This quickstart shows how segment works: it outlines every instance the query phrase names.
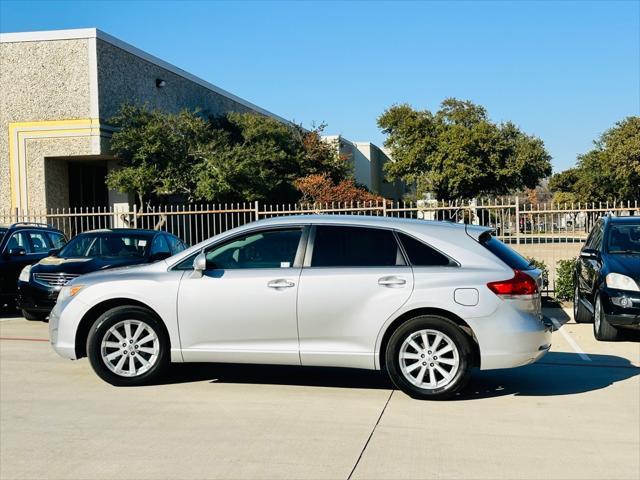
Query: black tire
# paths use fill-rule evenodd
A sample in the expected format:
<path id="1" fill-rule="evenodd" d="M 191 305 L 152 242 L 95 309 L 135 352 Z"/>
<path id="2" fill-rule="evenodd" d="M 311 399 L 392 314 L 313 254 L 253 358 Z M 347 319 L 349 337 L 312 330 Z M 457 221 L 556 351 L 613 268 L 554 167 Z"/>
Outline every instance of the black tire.
<path id="1" fill-rule="evenodd" d="M 576 280 L 576 285 L 574 289 L 574 303 L 573 307 L 574 321 L 577 323 L 593 323 L 593 316 L 589 310 L 583 305 L 580 299 L 579 291 Z"/>
<path id="2" fill-rule="evenodd" d="M 45 321 L 48 315 L 47 313 L 32 311 L 21 309 L 21 312 L 23 316 L 26 320 L 33 321 Z"/>
<path id="3" fill-rule="evenodd" d="M 401 390 L 416 399 L 442 400 L 450 398 L 462 390 L 469 381 L 473 364 L 473 352 L 470 338 L 458 325 L 446 318 L 433 315 L 426 315 L 413 318 L 400 325 L 394 332 L 389 340 L 385 352 L 385 367 L 393 383 Z M 422 387 L 411 382 L 403 372 L 400 356 L 405 340 L 423 330 L 435 331 L 445 335 L 456 346 L 458 358 L 458 366 L 451 380 L 444 385 L 432 388 Z M 423 368 L 431 369 L 434 363 L 429 363 L 434 359 L 429 357 L 427 348 L 424 349 L 425 363 L 420 359 L 416 360 L 423 365 L 417 367 L 419 375 Z M 444 375 L 433 372 L 437 386 L 438 376 L 442 377 L 439 381 L 445 381 Z M 428 335 L 427 343 L 433 345 L 435 338 L 431 339 Z M 425 377 L 432 373 L 424 372 Z M 443 367 L 439 362 L 435 362 L 438 366 Z M 418 342 L 418 346 L 425 347 Z M 412 363 L 409 368 L 416 364 Z M 441 360 L 445 359 L 444 355 Z M 449 374 L 453 369 L 448 371 Z"/>
<path id="4" fill-rule="evenodd" d="M 620 335 L 619 330 L 607 321 L 601 305 L 601 300 L 599 294 L 596 299 L 596 303 L 593 329 L 595 338 L 600 341 L 615 341 L 619 339 Z M 596 314 L 598 318 L 596 320 Z"/>
<path id="5" fill-rule="evenodd" d="M 96 374 L 105 381 L 116 386 L 135 386 L 148 384 L 160 378 L 170 363 L 170 349 L 168 337 L 162 324 L 152 312 L 145 308 L 137 306 L 120 306 L 103 313 L 93 324 L 88 335 L 86 347 L 87 355 L 91 365 Z M 156 335 L 158 352 L 150 368 L 142 373 L 135 376 L 127 376 L 115 373 L 106 364 L 102 354 L 102 343 L 111 328 L 126 320 L 131 320 L 140 322 Z M 138 354 L 138 358 L 149 361 L 151 357 L 143 356 L 141 351 L 136 350 L 131 353 L 136 343 L 132 343 L 121 351 L 129 351 L 128 355 L 121 355 L 117 358 L 125 356 L 124 362 L 128 365 L 131 360 L 139 365 L 143 362 L 128 357 Z M 111 354 L 121 350 L 121 346 L 112 349 Z M 121 335 L 124 330 L 120 330 Z"/>

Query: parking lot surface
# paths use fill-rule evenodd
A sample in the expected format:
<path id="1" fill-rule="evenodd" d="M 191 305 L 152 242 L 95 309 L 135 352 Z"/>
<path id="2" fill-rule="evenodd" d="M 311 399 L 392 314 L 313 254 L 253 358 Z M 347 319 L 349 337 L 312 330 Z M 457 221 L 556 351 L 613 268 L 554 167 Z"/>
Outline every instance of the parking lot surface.
<path id="1" fill-rule="evenodd" d="M 0 316 L 0 479 L 36 478 L 143 478 L 333 478 L 540 479 L 640 479 L 640 344 L 637 340 L 612 343 L 595 342 L 590 326 L 567 323 L 554 335 L 552 351 L 537 364 L 510 370 L 476 372 L 466 393 L 449 402 L 416 401 L 395 390 L 379 372 L 337 369 L 222 365 L 175 365 L 163 384 L 136 388 L 116 388 L 102 382 L 93 373 L 86 359 L 73 362 L 58 357 L 47 342 L 47 324 Z M 569 320 L 562 309 L 547 310 L 560 324 Z"/>

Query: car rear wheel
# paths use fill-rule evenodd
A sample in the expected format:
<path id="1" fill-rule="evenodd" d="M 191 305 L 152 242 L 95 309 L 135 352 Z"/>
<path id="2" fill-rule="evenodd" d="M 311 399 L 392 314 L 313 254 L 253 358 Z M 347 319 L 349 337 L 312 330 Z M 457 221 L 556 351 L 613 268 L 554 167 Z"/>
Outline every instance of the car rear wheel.
<path id="1" fill-rule="evenodd" d="M 26 310 L 22 309 L 21 312 L 23 316 L 26 320 L 33 321 L 43 321 L 47 319 L 48 314 L 46 313 L 31 311 Z"/>
<path id="2" fill-rule="evenodd" d="M 393 333 L 388 343 L 385 354 L 385 365 L 390 378 L 397 387 L 413 398 L 422 399 L 443 400 L 451 397 L 463 389 L 469 380 L 472 366 L 472 350 L 468 337 L 456 324 L 445 318 L 437 316 L 420 316 L 405 322 Z"/>
<path id="3" fill-rule="evenodd" d="M 594 335 L 597 340 L 604 341 L 614 341 L 618 339 L 619 333 L 618 329 L 613 326 L 607 321 L 602 308 L 602 303 L 599 295 L 598 294 L 596 301 L 594 317 Z"/>
<path id="4" fill-rule="evenodd" d="M 574 321 L 577 323 L 589 323 L 593 321 L 593 317 L 589 311 L 582 303 L 580 300 L 579 288 L 576 279 L 576 284 L 574 292 L 573 312 L 574 316 Z"/>
<path id="5" fill-rule="evenodd" d="M 169 342 L 160 322 L 148 309 L 135 306 L 122 306 L 110 310 L 101 315 L 91 327 L 87 341 L 87 354 L 92 367 L 98 376 L 107 382 L 117 386 L 133 386 L 147 384 L 158 378 L 166 368 L 169 362 Z"/>

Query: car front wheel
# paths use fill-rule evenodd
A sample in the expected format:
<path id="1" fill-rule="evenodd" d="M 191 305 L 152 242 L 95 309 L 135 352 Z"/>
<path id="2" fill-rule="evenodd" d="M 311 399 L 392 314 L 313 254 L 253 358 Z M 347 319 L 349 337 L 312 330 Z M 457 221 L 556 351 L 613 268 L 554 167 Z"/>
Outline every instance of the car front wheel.
<path id="1" fill-rule="evenodd" d="M 604 341 L 614 341 L 618 339 L 619 334 L 618 330 L 607 321 L 602 307 L 602 303 L 599 295 L 598 294 L 596 301 L 594 316 L 594 335 L 597 340 Z"/>
<path id="2" fill-rule="evenodd" d="M 147 384 L 158 378 L 169 364 L 169 342 L 160 322 L 148 309 L 135 306 L 121 306 L 107 311 L 98 318 L 90 329 L 87 341 L 87 354 L 91 365 L 97 375 L 110 384 L 118 386 L 133 386 Z"/>
<path id="3" fill-rule="evenodd" d="M 590 313 L 581 302 L 580 297 L 579 288 L 576 281 L 576 285 L 574 291 L 574 300 L 573 305 L 574 321 L 577 323 L 588 323 L 593 321 L 593 318 Z"/>
<path id="4" fill-rule="evenodd" d="M 388 343 L 385 354 L 385 365 L 390 378 L 397 387 L 413 398 L 422 399 L 443 400 L 451 397 L 463 389 L 469 380 L 472 367 L 472 352 L 470 342 L 467 336 L 456 324 L 445 318 L 437 316 L 420 316 L 405 322 L 393 333 Z"/>

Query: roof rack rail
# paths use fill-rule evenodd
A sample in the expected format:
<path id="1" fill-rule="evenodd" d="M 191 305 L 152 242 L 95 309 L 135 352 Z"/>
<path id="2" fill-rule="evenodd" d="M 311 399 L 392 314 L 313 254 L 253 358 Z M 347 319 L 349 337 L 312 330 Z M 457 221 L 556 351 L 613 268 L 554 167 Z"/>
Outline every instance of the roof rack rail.
<path id="1" fill-rule="evenodd" d="M 32 222 L 17 222 L 12 224 L 11 224 L 9 228 L 13 228 L 14 227 L 23 225 L 28 226 L 38 226 L 50 228 L 54 228 L 52 226 L 44 223 Z"/>

